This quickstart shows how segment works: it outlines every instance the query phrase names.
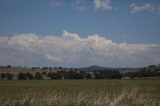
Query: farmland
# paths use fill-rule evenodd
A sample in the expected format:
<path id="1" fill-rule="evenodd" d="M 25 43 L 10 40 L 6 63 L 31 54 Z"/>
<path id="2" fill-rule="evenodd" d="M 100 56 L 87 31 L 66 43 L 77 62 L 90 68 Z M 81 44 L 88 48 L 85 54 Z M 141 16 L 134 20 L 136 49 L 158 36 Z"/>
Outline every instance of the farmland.
<path id="1" fill-rule="evenodd" d="M 150 79 L 152 80 L 6 80 L 0 81 L 0 106 L 159 106 L 160 104 L 160 80 L 154 80 Z"/>

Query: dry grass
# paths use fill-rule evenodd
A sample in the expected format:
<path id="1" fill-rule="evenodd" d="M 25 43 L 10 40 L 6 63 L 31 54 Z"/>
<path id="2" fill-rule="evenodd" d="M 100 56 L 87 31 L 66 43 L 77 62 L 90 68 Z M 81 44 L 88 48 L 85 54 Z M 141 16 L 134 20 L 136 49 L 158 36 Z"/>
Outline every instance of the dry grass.
<path id="1" fill-rule="evenodd" d="M 136 84 L 136 81 L 125 81 L 121 80 L 117 81 L 113 80 L 100 80 L 98 81 L 94 80 L 86 81 L 88 80 L 75 81 L 69 80 L 71 81 L 67 81 L 63 80 L 65 81 L 45 81 L 32 81 L 34 82 L 28 81 L 30 82 L 24 81 L 17 81 L 19 82 L 13 81 L 11 86 L 9 81 L 4 82 L 0 82 L 0 106 L 160 106 L 160 83 L 155 80 L 147 81 L 138 81 Z"/>

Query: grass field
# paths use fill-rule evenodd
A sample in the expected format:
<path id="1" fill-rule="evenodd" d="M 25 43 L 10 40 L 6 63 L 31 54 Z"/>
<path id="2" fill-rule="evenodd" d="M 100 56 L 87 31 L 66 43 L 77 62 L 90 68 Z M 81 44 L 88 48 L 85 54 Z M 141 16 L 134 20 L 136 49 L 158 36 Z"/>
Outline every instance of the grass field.
<path id="1" fill-rule="evenodd" d="M 20 81 L 16 80 L 10 81 L 6 80 L 4 81 L 0 81 L 0 106 L 160 106 L 160 80 L 28 80 Z"/>

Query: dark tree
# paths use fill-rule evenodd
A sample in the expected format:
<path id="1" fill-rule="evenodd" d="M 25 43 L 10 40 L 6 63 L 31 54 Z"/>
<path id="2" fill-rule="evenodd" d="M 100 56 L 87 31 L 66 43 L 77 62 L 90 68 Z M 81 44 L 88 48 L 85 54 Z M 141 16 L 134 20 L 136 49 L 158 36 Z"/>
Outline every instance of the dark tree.
<path id="1" fill-rule="evenodd" d="M 6 73 L 6 77 L 8 80 L 12 80 L 14 76 L 15 75 L 13 75 L 10 73 Z"/>
<path id="2" fill-rule="evenodd" d="M 38 72 L 36 72 L 35 77 L 35 79 L 43 79 L 42 74 Z"/>
<path id="3" fill-rule="evenodd" d="M 44 75 L 48 74 L 46 72 L 42 72 L 43 76 Z"/>
<path id="4" fill-rule="evenodd" d="M 6 74 L 5 73 L 1 73 L 1 80 L 5 79 L 6 78 Z"/>
<path id="5" fill-rule="evenodd" d="M 92 77 L 93 76 L 89 73 L 86 74 L 86 79 L 91 79 Z"/>
<path id="6" fill-rule="evenodd" d="M 51 73 L 48 73 L 48 77 L 50 77 L 52 79 L 60 79 L 64 76 L 63 75 L 59 73 L 61 72 L 55 72 L 57 73 L 53 72 L 49 72 Z"/>
<path id="7" fill-rule="evenodd" d="M 11 68 L 12 66 L 11 65 L 7 65 L 7 68 Z"/>
<path id="8" fill-rule="evenodd" d="M 26 80 L 27 78 L 27 77 L 26 73 L 19 73 L 17 77 L 18 77 L 19 80 Z"/>
<path id="9" fill-rule="evenodd" d="M 26 73 L 27 79 L 34 79 L 34 77 L 31 73 L 27 72 L 29 73 Z"/>

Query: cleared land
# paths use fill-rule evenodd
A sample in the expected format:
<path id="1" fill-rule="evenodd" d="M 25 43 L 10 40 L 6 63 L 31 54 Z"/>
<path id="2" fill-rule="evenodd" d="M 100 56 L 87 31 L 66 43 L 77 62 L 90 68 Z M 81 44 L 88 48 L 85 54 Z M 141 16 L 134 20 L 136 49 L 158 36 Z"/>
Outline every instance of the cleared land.
<path id="1" fill-rule="evenodd" d="M 14 80 L 8 81 L 10 80 L 3 80 L 5 81 L 0 81 L 0 106 L 160 106 L 160 80 Z"/>

